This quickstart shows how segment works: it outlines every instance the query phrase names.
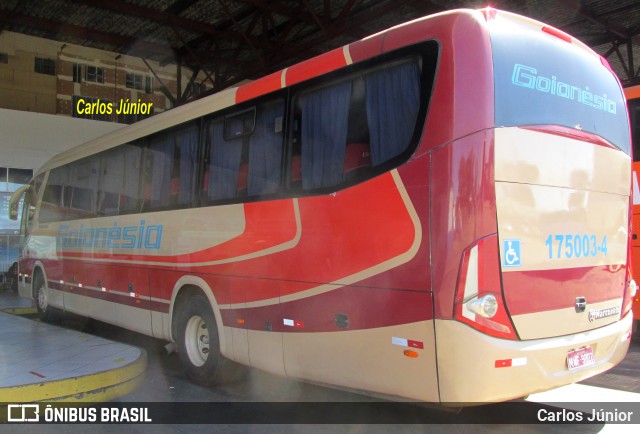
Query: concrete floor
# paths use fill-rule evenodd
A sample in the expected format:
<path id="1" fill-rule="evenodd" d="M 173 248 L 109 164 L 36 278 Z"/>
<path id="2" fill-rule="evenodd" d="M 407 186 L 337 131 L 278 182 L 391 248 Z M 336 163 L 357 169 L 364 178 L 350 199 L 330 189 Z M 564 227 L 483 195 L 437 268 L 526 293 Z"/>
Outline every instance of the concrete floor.
<path id="1" fill-rule="evenodd" d="M 110 340 L 76 330 L 40 322 L 5 312 L 31 313 L 30 301 L 18 298 L 14 291 L 0 293 L 0 398 L 0 402 L 15 402 L 18 398 L 21 402 L 44 401 L 87 401 L 96 402 L 115 399 L 134 390 L 141 384 L 146 368 L 146 352 L 138 347 Z"/>

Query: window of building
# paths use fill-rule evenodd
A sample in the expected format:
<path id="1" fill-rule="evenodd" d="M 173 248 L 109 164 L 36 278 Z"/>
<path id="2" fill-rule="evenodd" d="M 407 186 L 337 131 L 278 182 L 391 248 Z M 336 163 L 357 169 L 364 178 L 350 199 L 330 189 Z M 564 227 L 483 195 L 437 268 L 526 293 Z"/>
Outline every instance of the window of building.
<path id="1" fill-rule="evenodd" d="M 89 82 L 104 83 L 104 68 L 100 67 L 93 66 L 87 65 L 86 68 L 86 81 Z"/>
<path id="2" fill-rule="evenodd" d="M 145 79 L 145 93 L 149 94 L 153 93 L 153 81 L 152 77 L 148 76 L 146 76 Z"/>
<path id="3" fill-rule="evenodd" d="M 202 94 L 207 91 L 207 86 L 203 83 L 199 83 L 193 82 L 191 85 L 191 95 L 192 97 L 196 97 Z"/>
<path id="4" fill-rule="evenodd" d="M 129 88 L 133 89 L 142 90 L 144 89 L 143 80 L 143 76 L 142 74 L 130 73 L 126 73 L 126 87 Z"/>
<path id="5" fill-rule="evenodd" d="M 50 75 L 56 75 L 56 64 L 55 60 L 47 58 L 39 57 L 35 57 L 35 63 L 34 72 L 38 73 Z"/>
<path id="6" fill-rule="evenodd" d="M 8 64 L 8 54 L 4 52 L 0 52 L 0 63 Z"/>
<path id="7" fill-rule="evenodd" d="M 82 64 L 77 63 L 73 63 L 73 82 L 78 83 L 82 82 Z"/>

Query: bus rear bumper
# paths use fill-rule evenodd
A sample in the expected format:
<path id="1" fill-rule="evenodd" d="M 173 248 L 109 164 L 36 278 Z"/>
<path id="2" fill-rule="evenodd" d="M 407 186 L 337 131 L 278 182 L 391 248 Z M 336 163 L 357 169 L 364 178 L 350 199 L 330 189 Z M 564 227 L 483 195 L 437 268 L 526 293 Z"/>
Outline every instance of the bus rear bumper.
<path id="1" fill-rule="evenodd" d="M 600 328 L 566 336 L 525 341 L 513 341 L 494 338 L 483 334 L 460 322 L 449 320 L 436 320 L 436 333 L 439 389 L 441 402 L 446 405 L 458 406 L 509 400 L 571 384 L 606 371 L 622 361 L 629 347 L 633 315 L 629 313 L 622 320 Z M 566 362 L 569 352 L 590 346 L 595 357 L 595 363 L 569 370 Z"/>

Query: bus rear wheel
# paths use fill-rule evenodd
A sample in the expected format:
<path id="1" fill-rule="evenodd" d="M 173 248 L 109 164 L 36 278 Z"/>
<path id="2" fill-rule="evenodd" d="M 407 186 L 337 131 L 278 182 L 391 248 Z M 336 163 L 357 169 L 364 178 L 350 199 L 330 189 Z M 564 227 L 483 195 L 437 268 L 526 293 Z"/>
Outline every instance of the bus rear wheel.
<path id="1" fill-rule="evenodd" d="M 196 293 L 188 296 L 181 302 L 176 313 L 176 333 L 175 338 L 179 357 L 187 375 L 191 380 L 198 384 L 209 386 L 230 380 L 233 362 L 226 359 L 220 352 L 220 343 L 214 315 L 209 301 L 202 293 Z"/>

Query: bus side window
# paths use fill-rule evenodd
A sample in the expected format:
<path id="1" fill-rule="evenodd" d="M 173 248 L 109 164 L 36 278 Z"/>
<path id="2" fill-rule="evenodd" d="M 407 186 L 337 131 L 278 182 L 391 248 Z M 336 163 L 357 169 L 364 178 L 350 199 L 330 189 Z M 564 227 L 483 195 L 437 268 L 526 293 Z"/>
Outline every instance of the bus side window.
<path id="1" fill-rule="evenodd" d="M 150 144 L 147 149 L 148 171 L 145 183 L 144 201 L 145 199 L 144 209 L 147 210 L 168 208 L 171 204 L 171 186 L 174 166 L 175 138 L 173 135 L 164 133 L 151 138 Z"/>
<path id="2" fill-rule="evenodd" d="M 365 75 L 366 107 L 371 146 L 371 158 L 373 166 L 378 166 L 402 154 L 409 147 L 415 129 L 420 107 L 420 70 L 417 61 L 411 61 L 376 71 Z"/>
<path id="3" fill-rule="evenodd" d="M 247 184 L 249 196 L 256 196 L 274 194 L 279 190 L 281 177 L 281 166 L 283 150 L 283 126 L 284 104 L 281 100 L 273 103 L 264 104 L 258 107 L 256 117 L 256 123 L 254 131 L 249 137 L 248 176 Z"/>
<path id="4" fill-rule="evenodd" d="M 101 154 L 101 175 L 99 181 L 99 188 L 97 212 L 98 216 L 110 216 L 119 214 L 120 200 L 124 177 L 124 149 L 120 147 L 114 150 Z"/>
<path id="5" fill-rule="evenodd" d="M 306 190 L 334 186 L 340 184 L 343 178 L 343 170 L 348 128 L 348 118 L 352 85 L 352 81 L 346 81 L 339 84 L 313 91 L 300 96 L 300 136 L 302 187 Z"/>
<path id="6" fill-rule="evenodd" d="M 68 166 L 62 166 L 52 169 L 49 173 L 47 183 L 44 189 L 40 212 L 40 222 L 46 223 L 65 220 L 65 210 L 63 203 L 65 188 L 68 183 Z"/>
<path id="7" fill-rule="evenodd" d="M 199 128 L 198 123 L 177 131 L 176 143 L 179 161 L 177 169 L 179 174 L 175 178 L 178 185 L 171 187 L 176 189 L 177 197 L 177 202 L 180 207 L 191 205 L 194 199 L 196 191 L 196 181 L 198 160 Z"/>
<path id="8" fill-rule="evenodd" d="M 206 193 L 206 197 L 206 202 L 233 199 L 237 196 L 239 176 L 243 150 L 243 139 L 242 135 L 227 135 L 228 140 L 225 140 L 225 123 L 224 119 L 214 119 L 206 124 L 205 129 L 207 133 L 207 137 L 206 146 L 209 152 L 209 157 L 204 179 L 207 184 L 203 186 Z"/>
<path id="9" fill-rule="evenodd" d="M 290 167 L 290 188 L 296 190 L 300 180 L 304 190 L 321 189 L 363 181 L 389 168 L 388 162 L 392 162 L 406 151 L 412 141 L 420 108 L 420 66 L 417 60 L 404 60 L 330 86 L 301 93 L 297 101 L 297 111 L 294 121 Z"/>
<path id="10" fill-rule="evenodd" d="M 121 147 L 123 154 L 124 163 L 123 180 L 123 185 L 120 196 L 120 213 L 140 212 L 142 203 L 142 193 L 141 195 L 142 184 L 141 180 L 143 150 L 142 145 L 128 144 Z"/>
<path id="11" fill-rule="evenodd" d="M 45 173 L 41 173 L 41 174 L 37 176 L 34 180 L 33 184 L 34 192 L 34 198 L 38 198 L 40 193 L 40 190 L 42 186 L 44 179 Z"/>
<path id="12" fill-rule="evenodd" d="M 69 181 L 71 189 L 71 199 L 68 203 L 67 219 L 72 219 L 92 217 L 96 214 L 99 168 L 100 160 L 96 157 L 92 157 L 75 162 L 70 165 L 70 176 Z M 67 199 L 65 197 L 65 205 Z"/>
<path id="13" fill-rule="evenodd" d="M 343 175 L 343 181 L 356 181 L 367 177 L 372 166 L 371 157 L 369 131 L 367 120 L 365 93 L 365 85 L 362 77 L 356 77 L 352 83 L 352 91 L 349 110 L 347 141 L 344 158 Z"/>

